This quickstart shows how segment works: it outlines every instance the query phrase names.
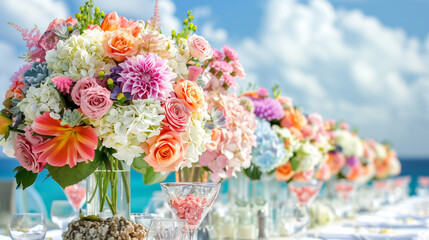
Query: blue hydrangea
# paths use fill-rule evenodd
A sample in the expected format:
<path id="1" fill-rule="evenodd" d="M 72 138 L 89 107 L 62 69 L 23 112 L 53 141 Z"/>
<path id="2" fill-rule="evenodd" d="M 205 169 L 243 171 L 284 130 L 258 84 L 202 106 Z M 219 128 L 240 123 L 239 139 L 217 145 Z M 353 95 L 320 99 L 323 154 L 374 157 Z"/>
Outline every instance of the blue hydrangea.
<path id="1" fill-rule="evenodd" d="M 46 78 L 50 75 L 50 71 L 47 67 L 47 63 L 46 62 L 42 63 L 38 63 L 37 62 L 33 63 L 32 68 L 28 69 L 24 74 L 24 83 L 27 85 L 25 89 L 27 89 L 32 86 L 38 86 L 46 80 Z"/>
<path id="2" fill-rule="evenodd" d="M 280 139 L 276 133 L 271 127 L 270 123 L 266 120 L 257 118 L 257 122 L 258 124 L 256 129 L 255 134 L 257 138 L 257 146 L 252 149 L 252 163 L 256 165 L 263 172 L 269 172 L 273 170 L 278 166 L 283 163 L 283 159 L 284 159 L 287 153 L 285 149 L 283 141 Z"/>

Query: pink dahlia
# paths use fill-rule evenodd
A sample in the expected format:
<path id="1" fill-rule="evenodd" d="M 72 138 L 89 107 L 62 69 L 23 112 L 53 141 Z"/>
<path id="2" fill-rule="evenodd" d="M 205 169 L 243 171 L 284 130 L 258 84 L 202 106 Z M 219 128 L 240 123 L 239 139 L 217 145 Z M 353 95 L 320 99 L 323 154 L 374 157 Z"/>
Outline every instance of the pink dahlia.
<path id="1" fill-rule="evenodd" d="M 154 54 L 151 53 L 146 56 L 139 55 L 129 59 L 118 65 L 123 69 L 119 74 L 120 76 L 117 81 L 121 84 L 123 94 L 124 93 L 130 93 L 133 99 L 145 99 L 152 98 L 157 100 L 164 101 L 173 90 L 171 80 L 176 78 L 176 74 L 172 72 L 171 68 L 168 66 L 167 61 L 162 59 Z"/>

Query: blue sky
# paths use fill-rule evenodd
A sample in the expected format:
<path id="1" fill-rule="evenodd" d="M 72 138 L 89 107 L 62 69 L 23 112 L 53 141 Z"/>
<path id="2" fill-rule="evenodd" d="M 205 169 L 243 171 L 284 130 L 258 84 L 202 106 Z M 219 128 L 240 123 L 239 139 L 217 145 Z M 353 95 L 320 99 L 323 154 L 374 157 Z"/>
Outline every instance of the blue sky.
<path id="1" fill-rule="evenodd" d="M 243 0 L 159 0 L 164 33 L 179 27 L 188 9 L 194 10 L 199 34 L 205 36 L 216 48 L 226 44 L 236 47 L 247 73 L 247 79 L 239 84 L 243 87 L 250 82 L 268 88 L 278 82 L 286 94 L 294 98 L 294 102 L 308 113 L 319 112 L 326 118 L 342 119 L 359 128 L 361 136 L 392 142 L 402 157 L 429 157 L 429 23 L 429 0 L 312 0 L 308 1 L 290 0 L 247 1 Z M 71 13 L 75 13 L 83 1 L 71 0 L 2 0 L 0 4 L 0 26 L 3 30 L 0 36 L 0 49 L 4 58 L 0 67 L 0 95 L 8 85 L 8 79 L 22 63 L 16 57 L 24 53 L 25 47 L 18 33 L 4 23 L 11 21 L 26 27 L 36 24 L 43 30 L 53 18 L 66 16 Z M 108 11 L 115 10 L 126 17 L 136 19 L 146 19 L 151 16 L 154 0 L 96 0 L 101 9 Z"/>

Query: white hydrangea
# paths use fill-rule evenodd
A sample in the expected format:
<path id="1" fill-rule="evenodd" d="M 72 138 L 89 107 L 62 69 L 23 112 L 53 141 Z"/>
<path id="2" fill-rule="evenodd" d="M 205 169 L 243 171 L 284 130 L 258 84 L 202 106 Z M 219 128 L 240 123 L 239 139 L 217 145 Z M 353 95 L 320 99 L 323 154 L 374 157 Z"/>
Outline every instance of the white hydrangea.
<path id="1" fill-rule="evenodd" d="M 7 155 L 7 156 L 11 158 L 15 158 L 14 153 L 14 143 L 18 135 L 16 132 L 12 131 L 10 131 L 7 140 L 4 139 L 4 135 L 1 135 L 0 138 L 1 138 L 0 143 L 0 147 L 1 145 L 3 149 L 3 153 Z"/>
<path id="2" fill-rule="evenodd" d="M 17 106 L 19 107 L 20 111 L 24 113 L 26 125 L 30 125 L 36 117 L 41 116 L 44 112 L 49 111 L 52 118 L 56 119 L 60 119 L 60 112 L 65 108 L 64 103 L 58 91 L 53 87 L 49 86 L 49 81 L 47 81 L 39 87 L 31 87 L 27 90 L 25 98 L 20 101 Z"/>
<path id="3" fill-rule="evenodd" d="M 144 152 L 140 146 L 141 143 L 153 136 L 159 135 L 164 117 L 164 108 L 162 108 L 160 102 L 152 99 L 142 99 L 140 100 L 134 100 L 132 104 L 127 106 L 114 105 L 101 119 L 95 120 L 91 119 L 91 123 L 95 128 L 99 136 L 102 140 L 102 146 L 109 148 L 114 148 L 117 152 L 113 156 L 120 160 L 124 161 L 129 165 L 131 165 L 134 158 L 139 156 Z"/>
<path id="4" fill-rule="evenodd" d="M 191 167 L 193 163 L 199 162 L 199 158 L 206 149 L 204 145 L 211 140 L 211 131 L 205 127 L 205 122 L 204 118 L 201 113 L 194 112 L 191 117 L 191 123 L 188 131 L 181 134 L 183 144 L 187 144 L 186 152 L 184 153 L 185 161 L 180 164 L 179 168 L 187 167 Z"/>
<path id="5" fill-rule="evenodd" d="M 348 131 L 340 129 L 334 131 L 335 140 L 338 146 L 339 145 L 342 149 L 342 153 L 347 157 L 355 156 L 356 157 L 360 158 L 363 156 L 364 152 L 364 148 L 362 142 L 358 136 L 354 135 Z"/>
<path id="6" fill-rule="evenodd" d="M 52 69 L 52 76 L 70 76 L 71 79 L 78 80 L 87 77 L 94 77 L 99 71 L 103 70 L 106 74 L 110 74 L 110 69 L 115 66 L 114 61 L 106 57 L 105 57 L 102 43 L 104 39 L 104 32 L 97 30 L 87 30 L 81 35 L 73 35 L 68 39 L 59 41 L 56 49 L 51 50 L 46 53 L 46 61 L 48 65 L 48 69 Z"/>
<path id="7" fill-rule="evenodd" d="M 377 159 L 381 159 L 383 160 L 385 159 L 387 155 L 387 151 L 386 147 L 382 144 L 378 143 L 376 143 L 375 150 L 376 157 Z"/>
<path id="8" fill-rule="evenodd" d="M 172 58 L 168 63 L 169 65 L 177 75 L 178 80 L 179 79 L 187 79 L 188 72 L 187 63 L 190 57 L 189 52 L 188 45 L 187 47 L 188 42 L 183 40 L 185 39 L 180 39 L 181 42 L 179 42 L 179 47 L 178 49 L 175 45 L 171 45 L 169 51 Z"/>
<path id="9" fill-rule="evenodd" d="M 300 164 L 299 165 L 296 171 L 297 172 L 309 171 L 310 170 L 315 169 L 316 166 L 323 161 L 323 156 L 318 147 L 312 144 L 308 141 L 307 141 L 302 144 L 301 145 L 297 152 L 296 157 Z"/>

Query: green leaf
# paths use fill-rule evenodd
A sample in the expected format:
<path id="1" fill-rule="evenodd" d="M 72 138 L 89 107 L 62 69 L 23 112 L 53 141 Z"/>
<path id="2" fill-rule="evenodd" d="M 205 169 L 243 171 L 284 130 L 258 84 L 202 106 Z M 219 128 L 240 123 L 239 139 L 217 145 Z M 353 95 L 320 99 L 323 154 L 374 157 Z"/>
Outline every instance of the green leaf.
<path id="1" fill-rule="evenodd" d="M 145 154 L 142 154 L 141 156 L 134 158 L 133 163 L 131 166 L 131 168 L 140 173 L 143 175 L 143 182 L 147 185 L 149 185 L 159 183 L 164 181 L 168 176 L 168 174 L 164 174 L 159 172 L 155 172 L 152 167 L 148 165 L 148 163 L 144 160 Z"/>
<path id="2" fill-rule="evenodd" d="M 54 167 L 49 165 L 45 165 L 48 170 L 51 177 L 63 188 L 71 185 L 76 184 L 85 179 L 89 176 L 98 168 L 102 165 L 103 161 L 102 159 L 107 157 L 104 152 L 97 150 L 96 149 L 95 153 L 94 160 L 87 163 L 83 162 L 79 163 L 71 169 L 68 165 L 61 167 Z"/>
<path id="3" fill-rule="evenodd" d="M 298 168 L 300 164 L 299 160 L 297 158 L 293 157 L 290 161 L 291 161 L 292 169 L 294 171 L 296 171 Z"/>
<path id="4" fill-rule="evenodd" d="M 252 163 L 250 167 L 246 169 L 243 170 L 244 174 L 252 180 L 260 180 L 263 173 L 261 172 L 257 166 Z"/>
<path id="5" fill-rule="evenodd" d="M 30 186 L 34 183 L 38 175 L 37 173 L 32 173 L 34 172 L 29 171 L 24 168 L 20 166 L 14 169 L 13 172 L 17 172 L 15 176 L 17 185 L 17 189 L 18 188 L 22 186 L 23 189 L 25 189 Z"/>
<path id="6" fill-rule="evenodd" d="M 155 172 L 152 167 L 148 167 L 145 174 L 143 174 L 143 181 L 146 185 L 150 185 L 162 182 L 167 178 L 169 174 L 167 173 Z"/>

